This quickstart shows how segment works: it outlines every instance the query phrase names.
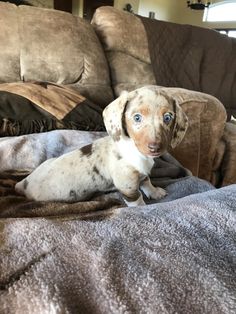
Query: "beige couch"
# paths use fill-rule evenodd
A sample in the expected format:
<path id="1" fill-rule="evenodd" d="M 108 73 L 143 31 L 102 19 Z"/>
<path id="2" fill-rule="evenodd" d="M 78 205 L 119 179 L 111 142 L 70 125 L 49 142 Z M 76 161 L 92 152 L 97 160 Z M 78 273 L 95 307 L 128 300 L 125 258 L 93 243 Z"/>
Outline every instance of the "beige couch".
<path id="1" fill-rule="evenodd" d="M 82 202 L 36 202 L 17 195 L 14 188 L 16 183 L 25 177 L 34 168 L 48 158 L 56 157 L 77 147 L 86 145 L 104 133 L 82 132 L 75 130 L 55 130 L 55 131 L 4 138 L 0 138 L 0 212 L 0 314 L 89 313 L 194 313 L 225 314 L 236 313 L 236 217 L 235 212 L 236 184 L 217 189 L 206 181 L 193 177 L 170 177 L 173 183 L 167 186 L 168 195 L 160 201 L 140 207 L 126 208 L 120 201 L 119 193 L 110 193 Z M 33 86 L 41 87 L 47 96 L 50 90 L 55 96 L 71 95 L 67 98 L 83 107 L 83 98 L 77 91 L 85 95 L 103 107 L 119 94 L 122 89 L 133 89 L 140 85 L 155 84 L 144 31 L 138 17 L 109 8 L 99 8 L 91 26 L 83 20 L 61 12 L 29 7 L 18 7 L 0 2 L 0 82 L 0 86 L 12 85 L 5 82 L 36 81 L 46 80 L 71 86 L 74 90 L 61 85 L 43 82 L 16 84 L 21 87 L 30 86 L 29 91 L 46 103 L 49 112 L 49 101 L 44 101 L 43 92 L 33 93 Z M 178 88 L 169 88 L 169 93 L 173 95 L 189 116 L 190 128 L 180 147 L 172 153 L 196 174 L 215 183 L 218 174 L 225 174 L 223 183 L 235 182 L 235 163 L 230 154 L 234 156 L 235 126 L 231 123 L 226 124 L 226 113 L 223 104 L 212 96 Z M 101 124 L 101 108 L 94 104 L 88 104 L 97 109 L 95 119 L 97 125 Z M 73 116 L 84 121 L 88 114 L 83 111 L 76 114 L 73 108 Z M 60 113 L 59 107 L 65 110 L 67 102 L 57 101 L 54 109 Z M 157 168 L 158 177 L 160 172 L 166 177 L 167 166 Z M 31 106 L 24 117 L 26 121 L 33 111 Z M 14 101 L 20 115 L 25 110 Z M 168 159 L 160 158 L 156 163 L 167 164 Z M 75 173 L 75 180 L 84 180 Z"/>
<path id="2" fill-rule="evenodd" d="M 1 47 L 0 52 L 0 83 L 23 81 L 49 81 L 70 86 L 102 107 L 104 107 L 124 90 L 130 90 L 145 85 L 156 84 L 149 51 L 147 38 L 144 27 L 139 17 L 110 7 L 102 7 L 97 10 L 91 24 L 84 20 L 64 12 L 25 6 L 17 7 L 11 4 L 0 3 L 0 23 L 1 27 L 0 38 Z M 172 153 L 183 165 L 191 170 L 193 174 L 209 181 L 216 185 L 224 185 L 236 182 L 236 170 L 232 158 L 234 151 L 236 133 L 234 124 L 226 124 L 226 111 L 221 102 L 212 96 L 206 94 L 179 88 L 170 88 L 169 92 L 185 110 L 189 118 L 190 124 L 189 129 L 181 145 Z"/>

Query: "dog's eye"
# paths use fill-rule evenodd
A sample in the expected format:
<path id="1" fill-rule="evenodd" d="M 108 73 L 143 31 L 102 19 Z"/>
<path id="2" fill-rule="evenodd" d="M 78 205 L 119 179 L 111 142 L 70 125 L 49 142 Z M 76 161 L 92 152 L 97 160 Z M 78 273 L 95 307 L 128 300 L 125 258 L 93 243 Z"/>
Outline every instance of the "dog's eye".
<path id="1" fill-rule="evenodd" d="M 169 124 L 173 118 L 173 115 L 170 113 L 166 113 L 163 115 L 163 119 L 164 123 Z"/>
<path id="2" fill-rule="evenodd" d="M 142 115 L 140 114 L 135 114 L 133 117 L 133 118 L 136 123 L 140 123 L 142 120 Z"/>

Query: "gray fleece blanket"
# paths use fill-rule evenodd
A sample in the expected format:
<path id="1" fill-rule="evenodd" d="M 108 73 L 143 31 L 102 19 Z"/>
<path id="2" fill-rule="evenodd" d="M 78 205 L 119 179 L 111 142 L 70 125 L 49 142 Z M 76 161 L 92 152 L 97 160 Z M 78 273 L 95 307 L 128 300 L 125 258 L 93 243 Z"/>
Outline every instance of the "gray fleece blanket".
<path id="1" fill-rule="evenodd" d="M 41 202 L 31 202 L 10 192 L 0 198 L 0 313 L 141 313 L 236 313 L 236 184 L 218 190 L 208 183 L 195 177 L 174 175 L 178 166 L 168 155 L 153 177 L 159 182 L 164 180 L 169 195 L 158 203 L 132 208 L 123 207 L 116 192 L 88 202 L 69 204 L 63 203 L 45 204 Z M 19 153 L 24 145 L 31 142 L 28 135 L 15 151 Z M 62 140 L 61 133 L 55 132 L 43 136 L 58 136 Z M 59 145 L 50 145 L 51 155 Z M 71 146 L 65 141 L 59 141 L 64 148 Z M 25 168 L 23 161 L 19 159 L 19 168 Z M 164 172 L 161 178 L 157 177 L 158 172 Z M 165 168 L 172 176 L 165 176 Z M 41 147 L 48 148 L 47 141 Z M 19 144 L 20 139 L 11 139 Z"/>
<path id="2" fill-rule="evenodd" d="M 236 215 L 235 210 L 236 186 L 232 185 L 215 191 L 215 189 L 181 198 L 177 200 L 138 208 L 123 208 L 84 214 L 73 215 L 65 217 L 41 218 L 1 219 L 0 226 L 1 233 L 0 274 L 0 313 L 8 313 L 153 313 L 235 313 L 236 309 Z M 183 188 L 183 181 L 175 184 L 175 190 Z"/>

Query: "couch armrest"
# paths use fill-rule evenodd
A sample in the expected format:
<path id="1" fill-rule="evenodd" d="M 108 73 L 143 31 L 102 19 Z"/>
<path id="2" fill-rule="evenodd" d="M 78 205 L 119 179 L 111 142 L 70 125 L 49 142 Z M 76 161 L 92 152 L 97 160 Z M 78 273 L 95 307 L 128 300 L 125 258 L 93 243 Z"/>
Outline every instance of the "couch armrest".
<path id="1" fill-rule="evenodd" d="M 212 181 L 212 174 L 215 164 L 214 164 L 218 146 L 221 140 L 223 134 L 226 121 L 226 111 L 222 103 L 214 97 L 207 94 L 202 93 L 179 88 L 165 88 L 168 92 L 170 96 L 174 97 L 185 112 L 189 119 L 189 127 L 183 140 L 178 147 L 171 151 L 174 157 L 193 173 L 193 175 L 197 176 L 210 182 Z"/>
<path id="2" fill-rule="evenodd" d="M 225 151 L 221 167 L 222 184 L 220 185 L 224 186 L 236 183 L 236 125 L 235 123 L 227 122 L 225 126 L 223 136 L 222 138 L 225 143 Z"/>

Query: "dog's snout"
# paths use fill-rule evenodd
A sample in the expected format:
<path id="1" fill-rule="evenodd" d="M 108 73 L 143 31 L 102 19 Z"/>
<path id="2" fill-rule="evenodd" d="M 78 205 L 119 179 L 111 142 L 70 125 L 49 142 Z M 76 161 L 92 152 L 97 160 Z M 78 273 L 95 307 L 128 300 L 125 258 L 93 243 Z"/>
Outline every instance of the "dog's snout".
<path id="1" fill-rule="evenodd" d="M 148 147 L 151 153 L 155 153 L 160 151 L 161 149 L 161 144 L 157 142 L 152 142 L 148 144 Z"/>

